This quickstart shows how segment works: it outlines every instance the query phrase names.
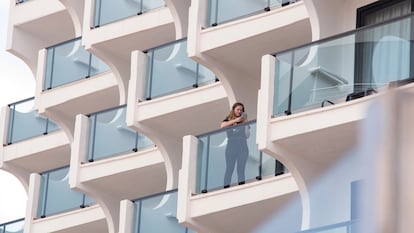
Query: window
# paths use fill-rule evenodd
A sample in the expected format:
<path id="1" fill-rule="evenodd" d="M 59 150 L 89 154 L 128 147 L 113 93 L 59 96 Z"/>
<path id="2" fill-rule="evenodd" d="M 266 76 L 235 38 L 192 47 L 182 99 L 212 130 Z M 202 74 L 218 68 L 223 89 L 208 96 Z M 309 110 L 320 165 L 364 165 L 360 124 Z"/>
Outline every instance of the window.
<path id="1" fill-rule="evenodd" d="M 379 85 L 389 82 L 412 77 L 414 69 L 412 68 L 414 64 L 412 57 L 413 51 L 413 47 L 410 43 L 414 29 L 410 18 L 406 18 L 406 20 L 402 20 L 397 23 L 393 23 L 383 27 L 376 27 L 371 30 L 366 30 L 362 33 L 357 34 L 356 40 L 361 43 L 356 43 L 355 58 L 355 83 L 360 83 L 360 87 L 366 88 L 366 84 L 373 88 Z M 410 14 L 413 10 L 414 0 L 381 0 L 357 9 L 357 28 L 375 24 L 380 24 L 386 21 Z M 360 91 L 356 86 L 357 91 Z"/>

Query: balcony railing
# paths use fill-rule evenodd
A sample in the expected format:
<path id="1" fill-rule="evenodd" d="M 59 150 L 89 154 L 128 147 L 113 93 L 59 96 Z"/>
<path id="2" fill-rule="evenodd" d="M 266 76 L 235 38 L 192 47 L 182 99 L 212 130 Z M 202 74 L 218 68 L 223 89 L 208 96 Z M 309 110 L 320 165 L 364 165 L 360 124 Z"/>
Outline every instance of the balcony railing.
<path id="1" fill-rule="evenodd" d="M 196 193 L 205 193 L 210 191 L 229 187 L 234 184 L 242 184 L 254 180 L 260 180 L 264 178 L 282 174 L 285 172 L 284 166 L 272 157 L 263 153 L 258 150 L 255 137 L 256 133 L 256 121 L 250 121 L 250 122 L 231 127 L 225 128 L 202 135 L 198 136 L 198 153 L 197 170 Z"/>
<path id="2" fill-rule="evenodd" d="M 358 220 L 353 220 L 345 222 L 330 225 L 301 231 L 296 233 L 325 233 L 329 232 L 338 233 L 355 233 L 360 232 L 358 227 L 360 223 L 360 221 Z"/>
<path id="3" fill-rule="evenodd" d="M 132 16 L 139 15 L 154 9 L 164 7 L 166 2 L 163 0 L 119 0 L 115 1 L 111 0 L 95 0 L 94 28 L 99 26 L 127 18 Z"/>
<path id="4" fill-rule="evenodd" d="M 0 233 L 23 233 L 24 229 L 24 225 L 25 219 L 23 218 L 21 219 L 20 219 L 4 223 L 0 223 Z"/>
<path id="5" fill-rule="evenodd" d="M 400 83 L 412 81 L 413 73 L 413 52 L 412 15 L 379 24 L 363 28 L 339 35 L 283 52 L 275 54 L 276 62 L 273 112 L 274 116 L 291 114 L 297 112 L 312 109 L 331 104 L 348 101 L 356 98 L 375 93 L 395 83 Z"/>
<path id="6" fill-rule="evenodd" d="M 208 0 L 207 26 L 216 26 L 223 23 L 234 20 L 247 17 L 252 15 L 259 14 L 266 11 L 269 11 L 273 8 L 284 6 L 300 0 Z"/>
<path id="7" fill-rule="evenodd" d="M 214 74 L 209 70 L 191 59 L 187 55 L 187 43 L 186 39 L 177 41 L 147 51 L 147 55 L 149 56 L 147 70 L 147 78 L 146 99 L 149 100 L 153 98 L 181 91 L 192 88 L 195 88 L 205 83 L 218 81 Z"/>
<path id="8" fill-rule="evenodd" d="M 165 192 L 134 200 L 135 206 L 135 215 L 134 228 L 133 233 L 151 233 L 155 232 L 172 233 L 195 233 L 195 232 L 179 224 L 176 217 L 177 207 L 177 189 Z"/>
<path id="9" fill-rule="evenodd" d="M 43 218 L 51 215 L 86 207 L 94 203 L 94 200 L 82 193 L 72 190 L 69 186 L 69 166 L 45 172 L 41 174 L 42 178 L 41 182 L 39 199 L 39 204 L 37 213 L 37 217 Z"/>
<path id="10" fill-rule="evenodd" d="M 58 126 L 47 118 L 41 116 L 35 111 L 32 108 L 34 104 L 34 97 L 16 102 L 8 105 L 10 109 L 9 121 L 7 139 L 7 144 L 9 145 L 13 143 L 31 138 L 36 136 L 45 135 L 60 128 Z"/>
<path id="11" fill-rule="evenodd" d="M 127 127 L 125 119 L 126 115 L 126 106 L 122 106 L 111 109 L 89 115 L 90 125 L 88 159 L 91 162 L 95 160 L 106 158 L 112 156 L 128 153 L 135 152 L 154 145 L 154 143 L 147 137 Z"/>
<path id="12" fill-rule="evenodd" d="M 86 78 L 109 70 L 108 66 L 95 56 L 85 50 L 81 44 L 81 38 L 77 38 L 51 47 L 47 48 L 47 59 L 45 77 L 43 90 L 50 89 L 72 82 Z"/>

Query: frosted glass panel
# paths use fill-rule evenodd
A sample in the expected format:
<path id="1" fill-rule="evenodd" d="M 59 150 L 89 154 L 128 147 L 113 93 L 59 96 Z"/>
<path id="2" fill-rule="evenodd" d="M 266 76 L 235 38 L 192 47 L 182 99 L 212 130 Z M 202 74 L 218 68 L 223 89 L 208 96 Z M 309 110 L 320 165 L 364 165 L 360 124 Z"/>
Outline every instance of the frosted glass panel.
<path id="1" fill-rule="evenodd" d="M 214 74 L 206 68 L 197 63 L 187 56 L 187 40 L 181 40 L 174 43 L 162 46 L 151 50 L 147 52 L 150 61 L 147 70 L 147 81 L 146 98 L 149 99 L 197 87 L 202 84 L 215 81 L 216 79 Z"/>
<path id="2" fill-rule="evenodd" d="M 90 119 L 89 151 L 88 156 L 89 161 L 95 160 L 126 153 L 131 153 L 154 145 L 154 143 L 147 137 L 127 127 L 125 119 L 126 113 L 126 105 L 118 108 L 113 109 L 93 114 L 91 114 Z"/>
<path id="3" fill-rule="evenodd" d="M 34 102 L 34 98 L 30 98 L 9 105 L 10 111 L 9 117 L 8 138 L 7 143 L 9 144 L 28 139 L 37 136 L 43 135 L 56 130 L 60 128 L 55 123 L 48 119 L 38 114 L 33 108 Z"/>
<path id="4" fill-rule="evenodd" d="M 97 26 L 103 25 L 136 15 L 141 14 L 148 11 L 165 6 L 165 0 L 119 0 L 115 1 L 111 0 L 95 0 L 95 8 L 94 27 L 99 27 Z"/>
<path id="5" fill-rule="evenodd" d="M 347 101 L 355 98 L 376 93 L 404 80 L 409 80 L 412 75 L 409 70 L 412 65 L 411 54 L 412 41 L 411 34 L 411 16 L 392 22 L 370 27 L 320 42 L 315 42 L 309 45 L 276 54 L 274 100 L 273 112 L 275 116 L 295 113 Z"/>
<path id="6" fill-rule="evenodd" d="M 296 2 L 291 0 L 224 0 L 226 1 L 218 0 L 208 0 L 208 11 L 207 26 L 214 26 L 218 24 L 237 19 L 251 15 L 265 12 L 269 10 L 274 7 L 279 7 L 286 4 Z"/>
<path id="7" fill-rule="evenodd" d="M 5 223 L 1 223 L 0 226 L 0 233 L 23 233 L 24 229 L 24 223 L 25 223 L 24 219 L 18 219 L 20 220 L 16 220 L 9 222 Z"/>
<path id="8" fill-rule="evenodd" d="M 47 53 L 46 71 L 44 83 L 44 90 L 49 89 L 92 76 L 105 71 L 109 70 L 109 67 L 92 54 L 85 50 L 81 44 L 81 38 L 73 40 L 48 48 Z"/>
<path id="9" fill-rule="evenodd" d="M 90 198 L 86 198 L 85 194 L 72 190 L 69 186 L 68 180 L 69 172 L 69 167 L 59 169 L 55 170 L 42 174 L 41 190 L 37 217 L 43 217 L 79 208 L 84 207 L 84 206 L 93 202 Z"/>
<path id="10" fill-rule="evenodd" d="M 151 233 L 155 232 L 172 233 L 181 233 L 194 232 L 179 224 L 176 217 L 177 207 L 177 190 L 173 190 L 171 191 L 155 195 L 146 198 L 135 200 L 135 214 L 134 233 Z"/>

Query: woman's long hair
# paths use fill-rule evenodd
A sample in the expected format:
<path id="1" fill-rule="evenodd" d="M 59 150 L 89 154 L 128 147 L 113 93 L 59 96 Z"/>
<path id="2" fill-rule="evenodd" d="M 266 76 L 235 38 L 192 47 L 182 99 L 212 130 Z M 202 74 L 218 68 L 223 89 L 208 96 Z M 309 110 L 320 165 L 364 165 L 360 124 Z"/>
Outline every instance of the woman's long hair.
<path id="1" fill-rule="evenodd" d="M 231 120 L 235 119 L 236 118 L 238 117 L 236 115 L 235 117 L 234 110 L 235 108 L 239 106 L 241 106 L 243 110 L 244 113 L 245 109 L 244 106 L 241 102 L 238 102 L 234 103 L 230 112 L 227 116 L 226 119 Z"/>

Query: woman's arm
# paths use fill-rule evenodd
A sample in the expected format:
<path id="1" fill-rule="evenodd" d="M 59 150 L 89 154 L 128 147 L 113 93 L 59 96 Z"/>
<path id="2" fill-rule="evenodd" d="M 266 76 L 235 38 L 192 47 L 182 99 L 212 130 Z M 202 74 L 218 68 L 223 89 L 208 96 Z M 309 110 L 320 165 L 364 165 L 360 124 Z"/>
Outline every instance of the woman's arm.
<path id="1" fill-rule="evenodd" d="M 223 128 L 231 126 L 243 121 L 244 118 L 243 117 L 239 117 L 232 120 L 224 121 L 223 120 L 220 126 L 220 128 Z"/>

